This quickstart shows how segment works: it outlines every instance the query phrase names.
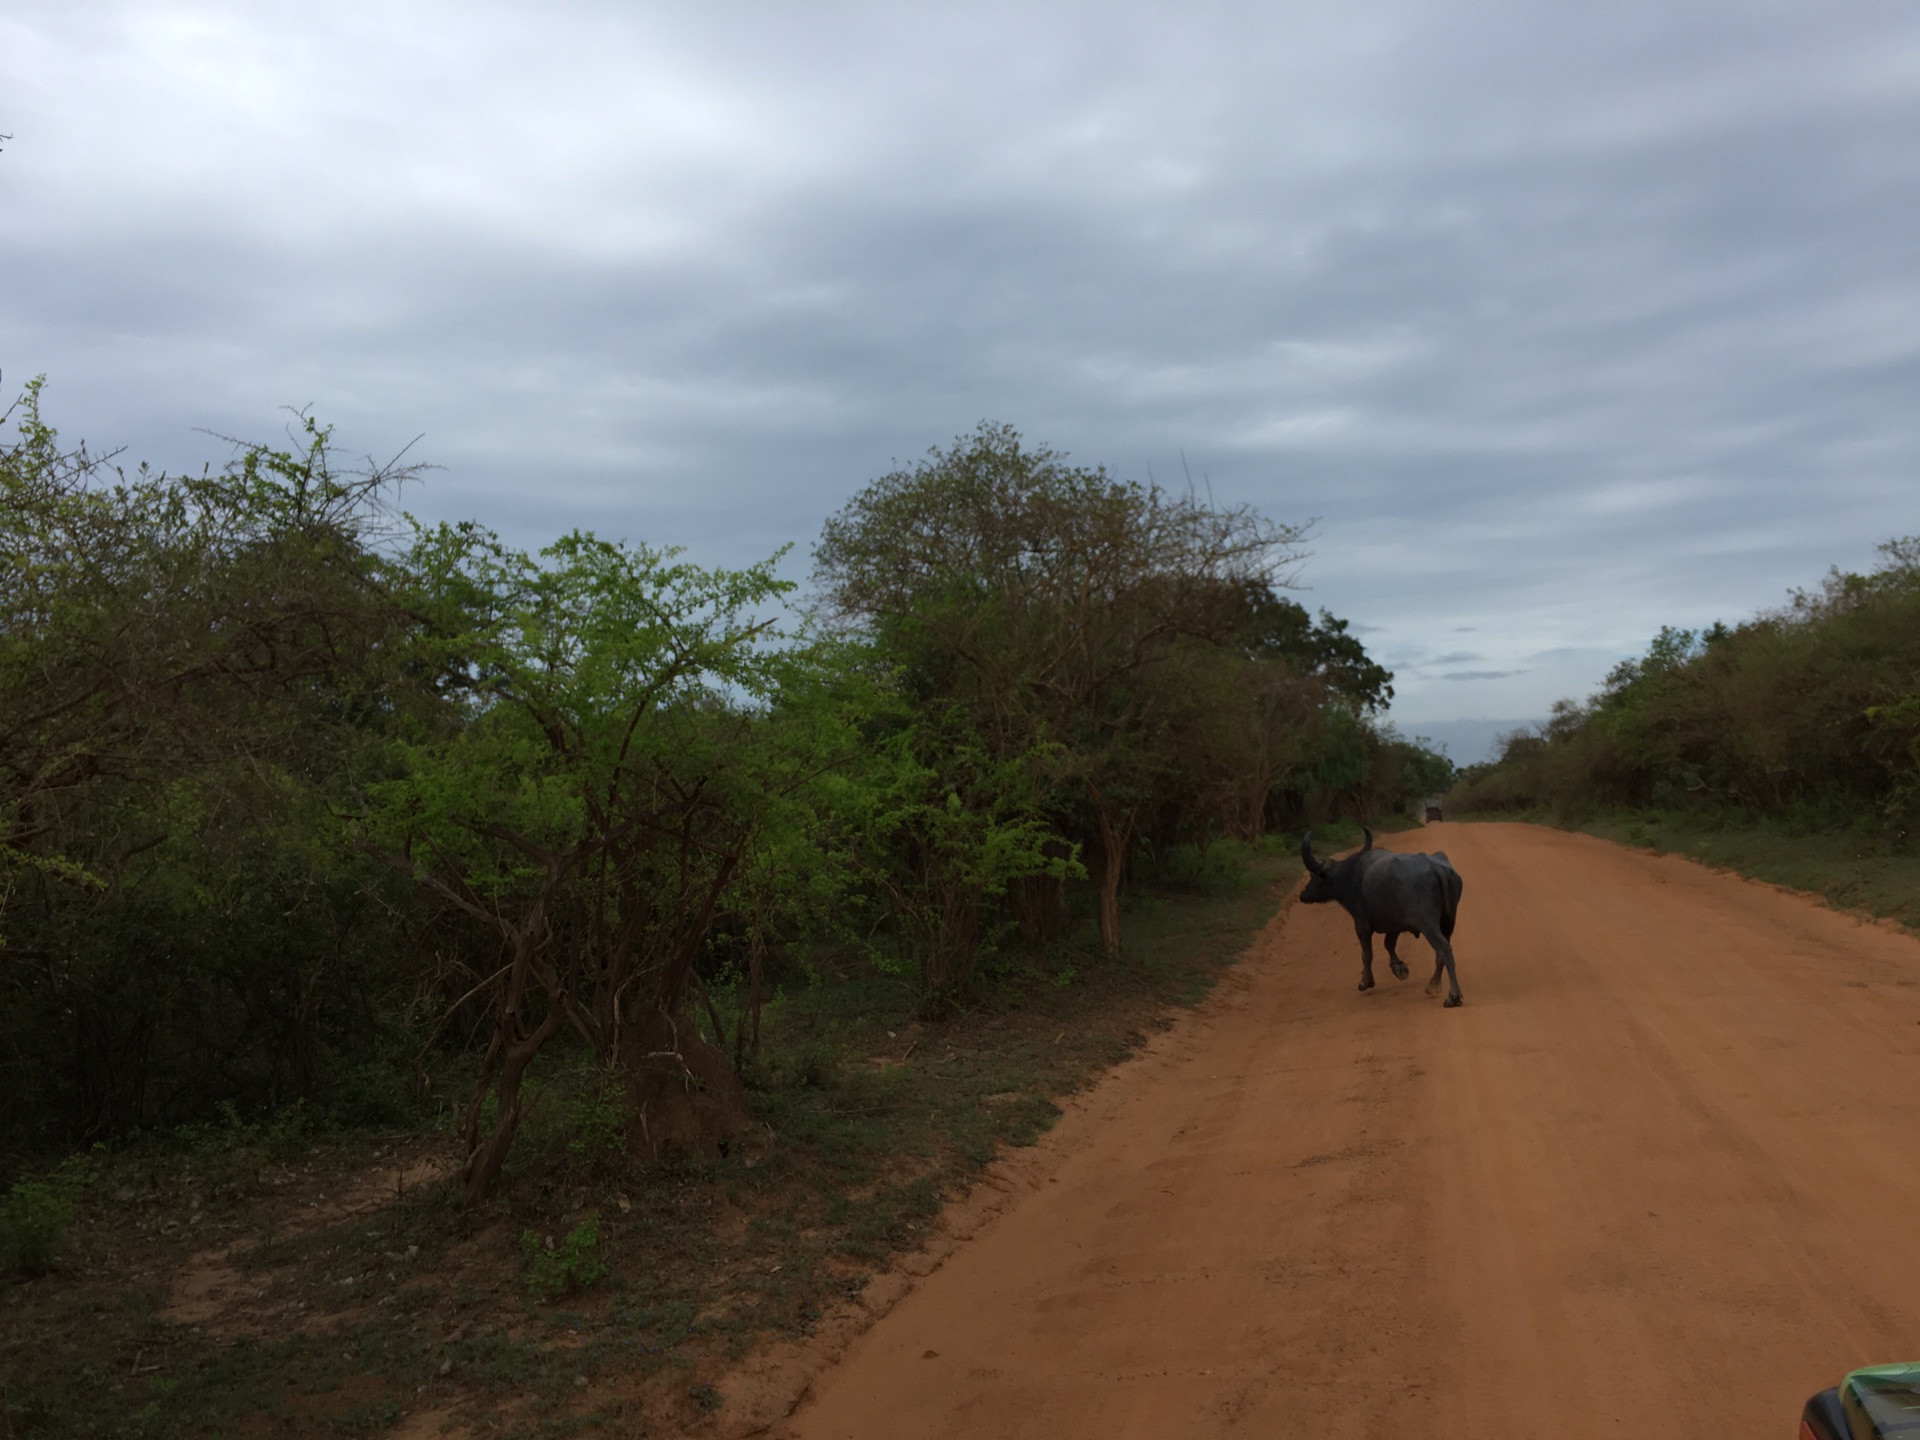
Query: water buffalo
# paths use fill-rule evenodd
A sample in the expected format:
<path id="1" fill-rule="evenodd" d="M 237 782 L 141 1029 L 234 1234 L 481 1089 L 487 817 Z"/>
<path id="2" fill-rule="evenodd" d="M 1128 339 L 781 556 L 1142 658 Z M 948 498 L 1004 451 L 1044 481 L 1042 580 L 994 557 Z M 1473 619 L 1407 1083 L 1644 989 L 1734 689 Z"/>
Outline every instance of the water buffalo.
<path id="1" fill-rule="evenodd" d="M 1450 942 L 1464 885 L 1444 853 L 1402 855 L 1374 849 L 1372 832 L 1362 826 L 1367 842 L 1361 851 L 1332 862 L 1317 862 L 1311 850 L 1311 830 L 1302 836 L 1301 855 L 1310 877 L 1299 898 L 1306 904 L 1338 902 L 1353 919 L 1362 950 L 1361 992 L 1372 989 L 1372 935 L 1383 932 L 1392 973 L 1402 980 L 1410 973 L 1394 950 L 1402 932 L 1423 936 L 1436 952 L 1436 967 L 1425 991 L 1429 996 L 1437 992 L 1443 970 L 1450 985 L 1445 1007 L 1457 1007 L 1462 1001 Z"/>

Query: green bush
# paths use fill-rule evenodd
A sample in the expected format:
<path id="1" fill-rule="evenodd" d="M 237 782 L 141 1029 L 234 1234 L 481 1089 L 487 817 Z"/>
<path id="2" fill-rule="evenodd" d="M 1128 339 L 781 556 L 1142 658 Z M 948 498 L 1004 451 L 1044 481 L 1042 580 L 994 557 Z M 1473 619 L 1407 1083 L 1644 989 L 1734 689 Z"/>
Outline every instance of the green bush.
<path id="1" fill-rule="evenodd" d="M 0 439 L 0 551 L 24 562 L 0 567 L 0 727 L 12 747 L 0 787 L 0 931 L 13 952 L 54 957 L 0 983 L 0 1150 L 8 1172 L 97 1136 L 157 1136 L 211 1193 L 252 1188 L 264 1167 L 302 1152 L 316 1122 L 344 1131 L 419 1123 L 430 1077 L 469 1076 L 478 1089 L 457 1107 L 471 1205 L 507 1168 L 594 1181 L 626 1166 L 627 1098 L 602 1072 L 634 1048 L 623 1017 L 677 1029 L 701 998 L 706 1044 L 748 1067 L 784 967 L 845 983 L 847 963 L 913 978 L 922 1018 L 953 1018 L 981 1002 L 976 974 L 1010 936 L 1056 949 L 1037 971 L 1063 989 L 1122 957 L 1121 928 L 1148 920 L 1122 891 L 1138 877 L 1204 894 L 1241 888 L 1248 847 L 1270 824 L 1399 814 L 1452 773 L 1445 759 L 1381 722 L 1392 680 L 1343 621 L 1283 596 L 1306 527 L 1076 465 L 994 424 L 865 488 L 822 531 L 814 619 L 789 621 L 777 557 L 739 571 L 696 568 L 675 551 L 573 533 L 536 552 L 512 548 L 480 524 L 395 525 L 407 464 L 342 466 L 324 425 L 301 418 L 286 449 L 246 445 L 222 470 L 122 473 L 42 423 L 36 381 L 11 413 L 18 439 Z M 1876 743 L 1920 793 L 1920 711 L 1884 686 L 1868 695 Z M 754 1079 L 825 1092 L 858 1072 L 825 1041 Z M 496 1063 L 528 1018 L 566 1019 L 532 1070 Z M 1103 961 L 1067 942 L 1083 909 L 1096 921 Z"/>
<path id="2" fill-rule="evenodd" d="M 411 1073 L 390 1057 L 368 1059 L 355 1065 L 343 1067 L 330 1088 L 325 1109 L 331 1122 L 347 1128 L 389 1128 L 403 1126 L 418 1119 L 421 1106 Z"/>
<path id="3" fill-rule="evenodd" d="M 1235 840 L 1222 838 L 1199 844 L 1188 842 L 1169 847 L 1154 868 L 1154 877 L 1162 883 L 1207 894 L 1222 893 L 1240 888 L 1247 883 L 1251 847 Z"/>
<path id="4" fill-rule="evenodd" d="M 578 1184 L 609 1180 L 625 1174 L 629 1164 L 628 1139 L 629 1101 L 620 1077 L 579 1051 L 565 1054 L 527 1081 L 523 1095 L 524 1106 L 514 1164 L 517 1173 L 562 1176 Z M 497 1114 L 497 1099 L 489 1094 L 482 1106 L 482 1128 L 490 1127 Z"/>
<path id="5" fill-rule="evenodd" d="M 117 468 L 84 448 L 66 449 L 40 415 L 37 381 L 7 413 L 18 433 L 0 445 L 0 727 L 10 747 L 0 787 L 0 928 L 12 953 L 46 956 L 46 964 L 9 966 L 0 1005 L 0 1154 L 12 1161 L 103 1136 L 159 1131 L 208 1118 L 222 1099 L 259 1115 L 297 1096 L 325 1105 L 334 1079 L 350 1065 L 380 1061 L 401 1074 L 420 1045 L 402 1021 L 422 979 L 417 927 L 435 922 L 411 879 L 350 843 L 361 778 L 382 771 L 397 734 L 425 735 L 452 721 L 431 677 L 406 648 L 421 616 L 388 544 L 398 472 L 336 469 L 324 427 L 302 423 L 291 451 L 244 446 L 231 466 L 194 475 Z"/>
<path id="6" fill-rule="evenodd" d="M 0 1260 L 9 1271 L 30 1276 L 44 1275 L 51 1269 L 76 1214 L 79 1195 L 86 1181 L 85 1162 L 73 1159 L 56 1171 L 43 1177 L 22 1179 L 14 1183 L 0 1208 Z"/>
<path id="7" fill-rule="evenodd" d="M 569 1097 L 560 1115 L 569 1172 L 583 1178 L 611 1175 L 623 1169 L 628 1158 L 627 1137 L 630 1108 L 627 1093 L 618 1075 L 606 1069 L 595 1067 L 581 1087 Z"/>
<path id="8" fill-rule="evenodd" d="M 823 1033 L 807 1028 L 796 1034 L 782 1034 L 779 1042 L 769 1045 L 744 1077 L 753 1088 L 760 1092 L 794 1091 L 832 1092 L 838 1090 L 846 1077 L 846 1045 L 832 1030 Z M 1004 974 L 1004 968 L 995 968 L 989 973 Z"/>
<path id="9" fill-rule="evenodd" d="M 195 1172 L 213 1193 L 240 1193 L 257 1183 L 267 1165 L 295 1160 L 309 1149 L 316 1127 L 311 1113 L 300 1101 L 281 1109 L 262 1122 L 244 1120 L 233 1101 L 220 1101 L 215 1107 L 218 1118 L 178 1126 L 172 1133 L 174 1144 L 184 1153 Z"/>
<path id="10" fill-rule="evenodd" d="M 1600 691 L 1583 702 L 1561 700 L 1547 723 L 1503 737 L 1498 762 L 1469 768 L 1448 799 L 1452 811 L 1544 813 L 1567 823 L 1610 811 L 1738 815 L 1810 834 L 1852 829 L 1855 825 L 1897 841 L 1920 817 L 1920 538 L 1883 544 L 1883 563 L 1868 576 L 1833 571 L 1817 591 L 1796 591 L 1787 606 L 1731 627 L 1719 623 L 1701 631 L 1664 627 L 1641 657 L 1616 665 Z"/>
<path id="11" fill-rule="evenodd" d="M 599 1215 L 595 1212 L 573 1228 L 557 1245 L 551 1236 L 543 1238 L 533 1230 L 522 1231 L 521 1248 L 526 1267 L 525 1282 L 529 1292 L 539 1299 L 549 1300 L 587 1288 L 599 1282 L 610 1272 L 604 1254 L 599 1248 Z"/>

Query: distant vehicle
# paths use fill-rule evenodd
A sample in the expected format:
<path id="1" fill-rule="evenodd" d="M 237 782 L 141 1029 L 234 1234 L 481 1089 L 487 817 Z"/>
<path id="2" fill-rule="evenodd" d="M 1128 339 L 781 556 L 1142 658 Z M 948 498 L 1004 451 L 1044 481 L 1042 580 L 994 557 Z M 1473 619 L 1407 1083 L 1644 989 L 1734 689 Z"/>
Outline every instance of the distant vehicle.
<path id="1" fill-rule="evenodd" d="M 1442 821 L 1444 817 L 1442 803 L 1436 799 L 1430 799 L 1425 802 L 1425 821 L 1430 822 Z"/>
<path id="2" fill-rule="evenodd" d="M 1920 1362 L 1865 1367 L 1851 1372 L 1836 1386 L 1820 1391 L 1806 1402 L 1800 1423 L 1798 1440 L 1908 1440 L 1920 1433 Z"/>

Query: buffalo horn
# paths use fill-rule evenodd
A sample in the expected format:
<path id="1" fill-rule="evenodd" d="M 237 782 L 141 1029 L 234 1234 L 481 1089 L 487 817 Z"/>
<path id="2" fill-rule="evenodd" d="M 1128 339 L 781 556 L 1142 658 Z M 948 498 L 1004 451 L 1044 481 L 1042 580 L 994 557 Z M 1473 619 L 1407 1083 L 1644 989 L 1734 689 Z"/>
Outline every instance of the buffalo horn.
<path id="1" fill-rule="evenodd" d="M 1319 874 L 1323 867 L 1315 860 L 1311 848 L 1311 830 L 1309 829 L 1303 833 L 1301 845 L 1301 856 L 1304 864 L 1308 871 L 1314 874 Z"/>
<path id="2" fill-rule="evenodd" d="M 1373 847 L 1373 834 L 1369 828 L 1363 825 L 1362 828 L 1365 839 L 1365 844 L 1362 850 L 1371 850 Z"/>

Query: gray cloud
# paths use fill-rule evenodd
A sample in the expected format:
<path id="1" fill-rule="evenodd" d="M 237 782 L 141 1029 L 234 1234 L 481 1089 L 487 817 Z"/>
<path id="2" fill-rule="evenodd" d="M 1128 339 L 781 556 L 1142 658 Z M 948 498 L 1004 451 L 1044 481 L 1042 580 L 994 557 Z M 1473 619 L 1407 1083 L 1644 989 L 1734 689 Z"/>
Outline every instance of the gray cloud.
<path id="1" fill-rule="evenodd" d="M 68 433 L 183 468 L 220 454 L 196 429 L 273 435 L 280 405 L 311 403 L 353 449 L 389 453 L 424 431 L 418 454 L 443 466 L 408 502 L 428 515 L 478 514 L 522 542 L 585 524 L 738 563 L 801 542 L 863 482 L 990 417 L 1131 477 L 1205 477 L 1219 498 L 1319 522 L 1302 600 L 1348 618 L 1398 673 L 1396 715 L 1541 714 L 1558 694 L 1583 694 L 1662 625 L 1741 616 L 1919 527 L 1920 274 L 1911 265 L 1911 201 L 1920 162 L 1920 20 L 1903 7 L 1814 8 L 1762 0 L 1546 8 L 1505 0 L 1479 6 L 1107 7 L 378 6 L 76 5 L 0 16 L 0 275 L 0 362 L 9 384 L 47 370 L 49 416 Z M 1451 633 L 1474 633 L 1480 671 L 1427 651 Z"/>

